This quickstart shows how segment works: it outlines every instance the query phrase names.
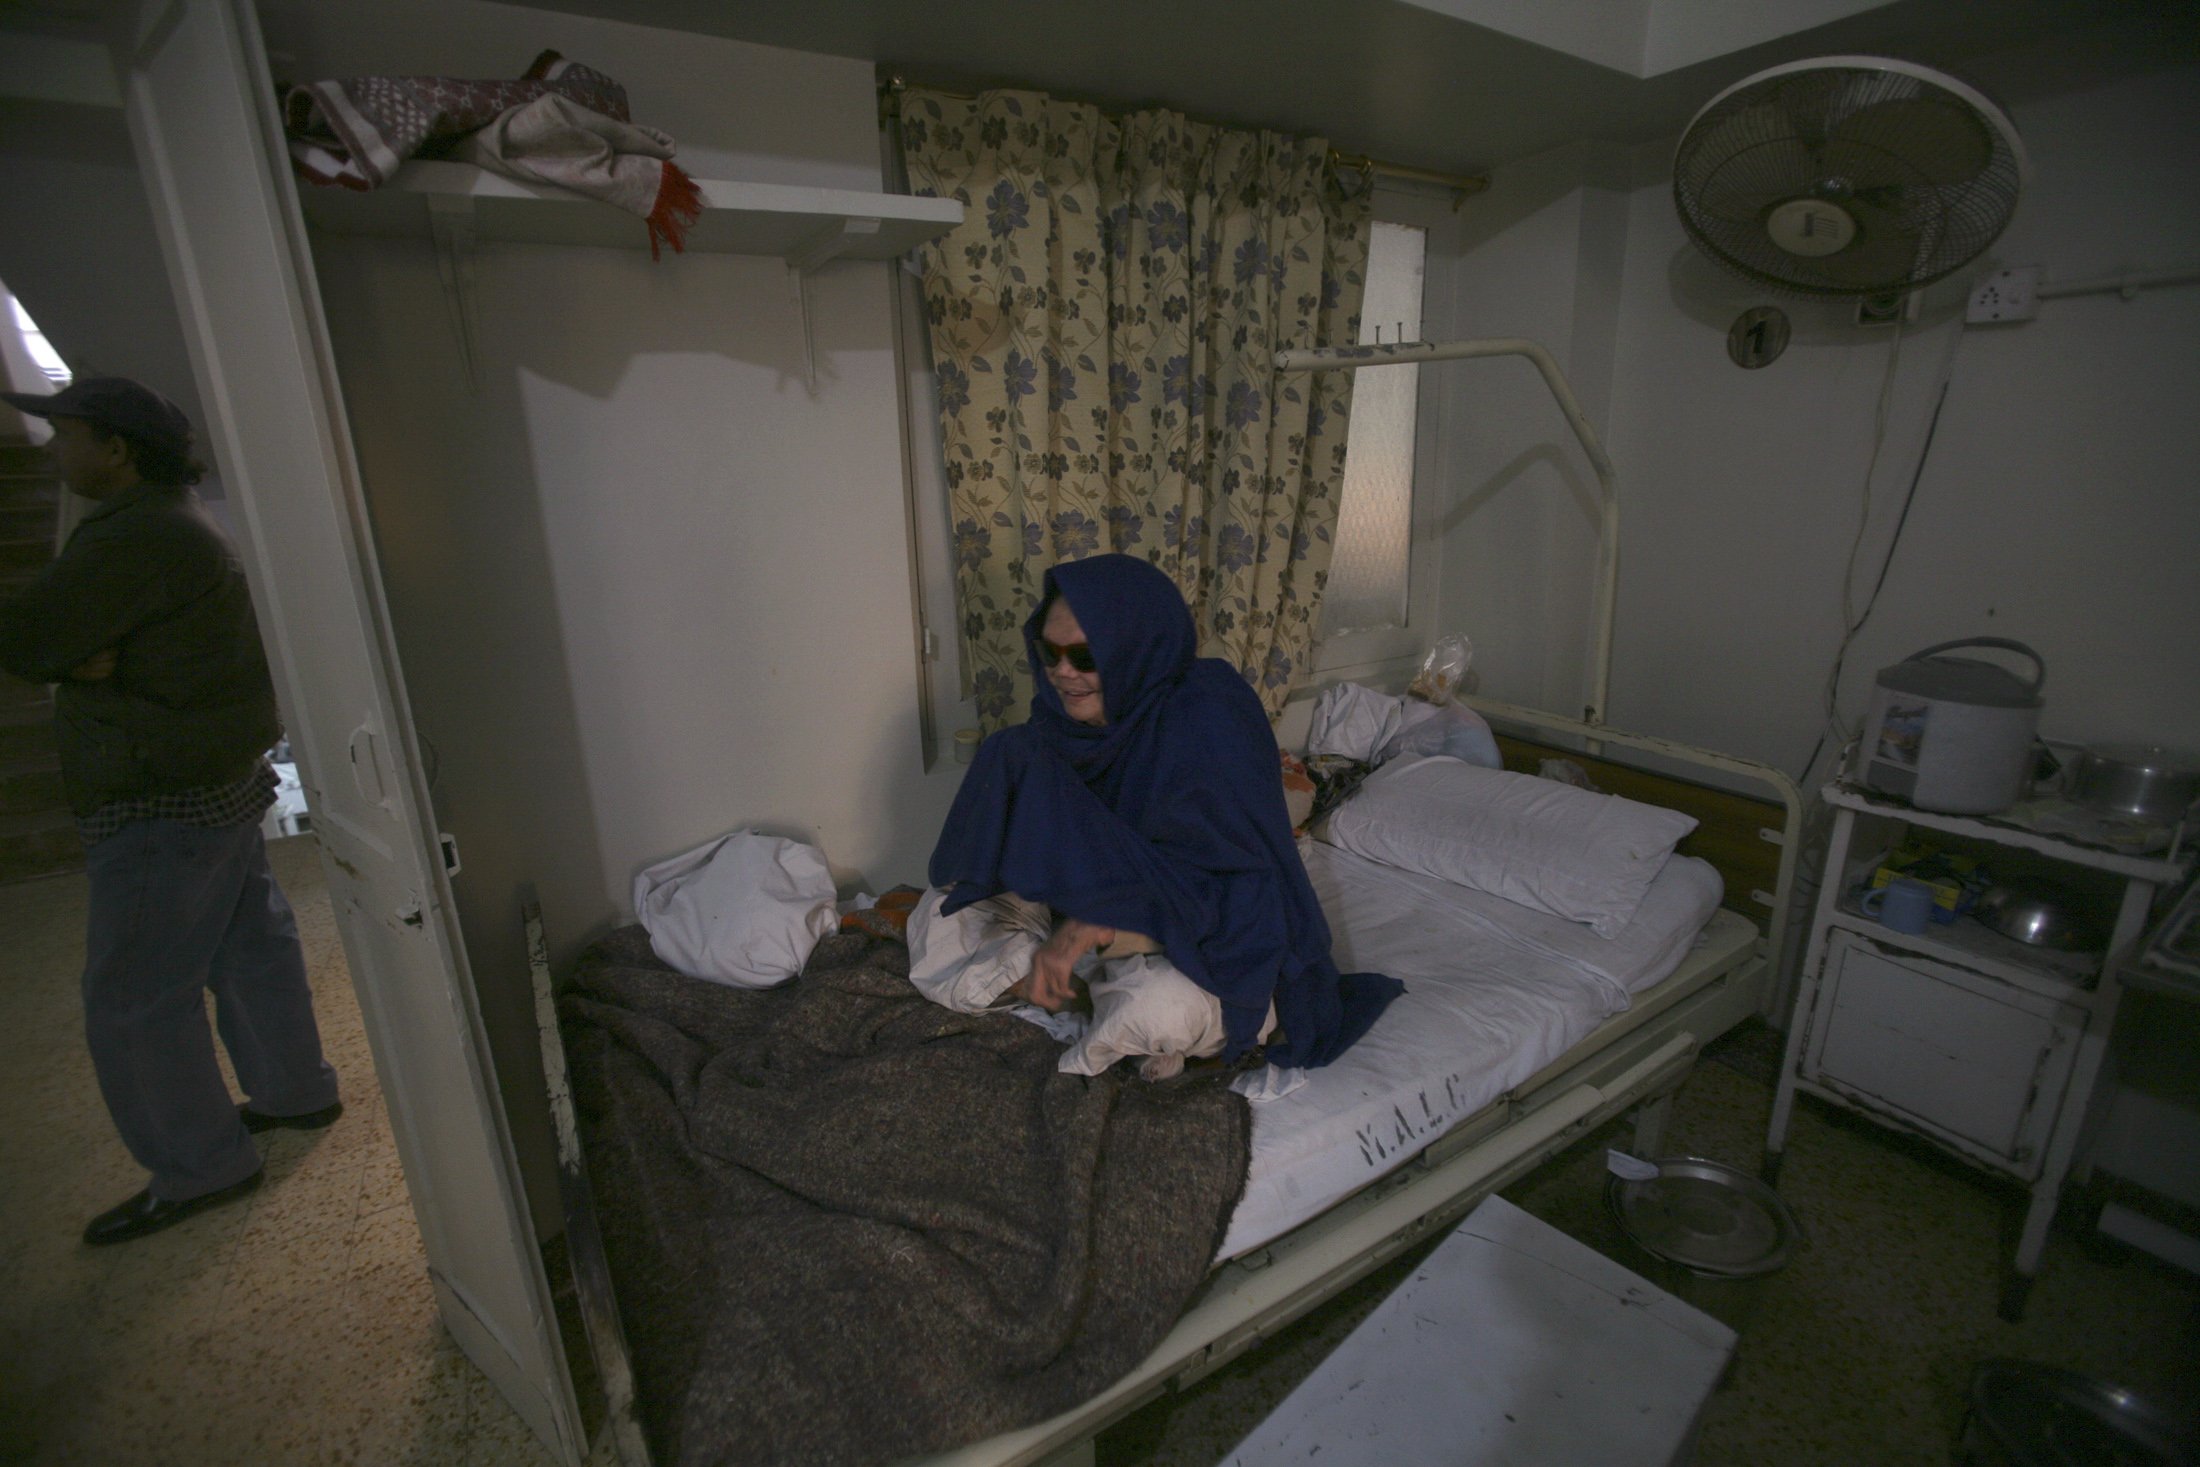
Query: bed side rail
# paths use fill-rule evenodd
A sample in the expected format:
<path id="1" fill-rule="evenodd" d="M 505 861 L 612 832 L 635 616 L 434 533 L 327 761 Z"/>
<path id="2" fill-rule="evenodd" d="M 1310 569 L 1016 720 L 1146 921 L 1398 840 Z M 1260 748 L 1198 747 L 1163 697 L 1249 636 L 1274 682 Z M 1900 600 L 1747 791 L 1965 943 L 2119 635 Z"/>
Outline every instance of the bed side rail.
<path id="1" fill-rule="evenodd" d="M 589 1347 L 605 1398 L 606 1420 L 621 1467 L 653 1467 L 653 1459 L 635 1413 L 633 1376 L 614 1289 L 596 1217 L 579 1134 L 555 1000 L 545 929 L 539 906 L 530 900 L 523 907 L 538 1033 L 549 1102 L 556 1134 L 560 1197 L 566 1225 L 564 1236 Z"/>

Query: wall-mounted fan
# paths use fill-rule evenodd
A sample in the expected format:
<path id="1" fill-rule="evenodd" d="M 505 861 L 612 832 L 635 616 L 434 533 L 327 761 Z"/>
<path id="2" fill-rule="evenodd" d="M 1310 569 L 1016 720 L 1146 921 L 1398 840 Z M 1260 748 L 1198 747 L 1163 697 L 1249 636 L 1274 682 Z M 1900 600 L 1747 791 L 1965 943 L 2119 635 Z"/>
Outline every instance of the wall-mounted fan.
<path id="1" fill-rule="evenodd" d="M 1981 254 L 2007 226 L 2028 176 L 2027 156 L 2006 114 L 1974 89 L 1932 69 L 1885 58 L 1842 56 L 1786 64 L 1752 76 L 1719 94 L 1690 122 L 1675 156 L 1674 196 L 1680 216 L 1694 242 L 1725 266 L 1760 284 L 1808 296 L 1903 294 L 1952 273 Z"/>

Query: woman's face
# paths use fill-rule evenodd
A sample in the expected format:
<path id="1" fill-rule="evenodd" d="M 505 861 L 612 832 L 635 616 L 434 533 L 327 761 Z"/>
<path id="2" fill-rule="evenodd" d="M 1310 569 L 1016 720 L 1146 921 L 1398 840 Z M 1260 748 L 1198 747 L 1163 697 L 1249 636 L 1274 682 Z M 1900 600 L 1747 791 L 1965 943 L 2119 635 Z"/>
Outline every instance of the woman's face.
<path id="1" fill-rule="evenodd" d="M 1078 722 L 1098 727 L 1106 722 L 1098 670 L 1078 671 L 1064 655 L 1054 658 L 1046 666 L 1046 676 L 1057 692 L 1068 716 Z M 1089 657 L 1088 639 L 1065 598 L 1056 596 L 1042 624 L 1041 639 L 1057 648 L 1083 648 Z M 1047 648 L 1041 647 L 1042 660 L 1048 657 Z"/>

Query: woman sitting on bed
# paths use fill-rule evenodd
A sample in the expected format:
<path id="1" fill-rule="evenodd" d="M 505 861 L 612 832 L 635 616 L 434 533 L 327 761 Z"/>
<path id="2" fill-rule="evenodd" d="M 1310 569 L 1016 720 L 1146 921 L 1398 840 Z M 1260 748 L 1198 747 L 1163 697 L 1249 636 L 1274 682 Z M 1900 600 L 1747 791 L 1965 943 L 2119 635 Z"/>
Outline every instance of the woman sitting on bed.
<path id="1" fill-rule="evenodd" d="M 1071 969 L 1078 959 L 1126 934 L 1147 934 L 1181 973 L 1220 1000 L 1227 1060 L 1252 1047 L 1272 1011 L 1282 1034 L 1268 1044 L 1269 1061 L 1286 1066 L 1325 1065 L 1366 1030 L 1402 985 L 1378 974 L 1339 975 L 1330 957 L 1331 935 L 1293 842 L 1279 779 L 1276 743 L 1257 697 L 1228 662 L 1197 657 L 1193 618 L 1167 574 L 1138 558 L 1113 553 L 1054 566 L 1024 633 L 1037 682 L 1029 721 L 986 739 L 969 770 L 930 861 L 931 883 L 948 889 L 945 913 L 1006 892 L 1053 909 L 1062 919 L 1015 992 L 1054 1011 L 1072 998 Z"/>

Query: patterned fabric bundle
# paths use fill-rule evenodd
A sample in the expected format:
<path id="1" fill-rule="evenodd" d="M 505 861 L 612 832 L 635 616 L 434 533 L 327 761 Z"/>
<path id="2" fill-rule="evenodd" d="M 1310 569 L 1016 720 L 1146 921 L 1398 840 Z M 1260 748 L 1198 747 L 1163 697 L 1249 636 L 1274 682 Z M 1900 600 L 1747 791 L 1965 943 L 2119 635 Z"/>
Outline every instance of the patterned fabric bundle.
<path id="1" fill-rule="evenodd" d="M 624 87 L 604 74 L 545 50 L 520 80 L 507 81 L 418 76 L 341 78 L 291 87 L 284 95 L 284 120 L 295 170 L 305 181 L 366 191 L 384 185 L 404 161 L 415 156 L 456 156 L 514 178 L 557 186 L 614 204 L 645 219 L 654 259 L 663 243 L 682 250 L 686 230 L 701 213 L 700 196 L 692 179 L 672 161 L 674 141 L 663 132 L 631 123 Z"/>

